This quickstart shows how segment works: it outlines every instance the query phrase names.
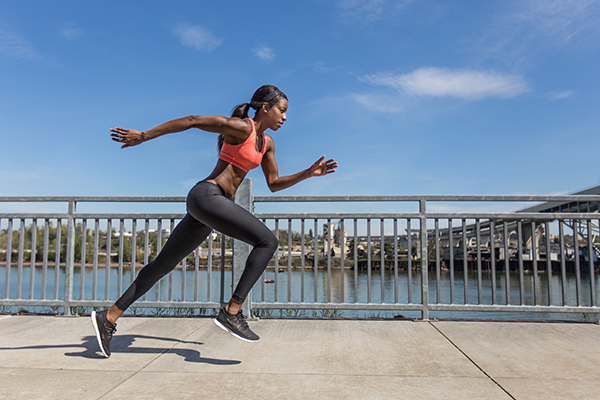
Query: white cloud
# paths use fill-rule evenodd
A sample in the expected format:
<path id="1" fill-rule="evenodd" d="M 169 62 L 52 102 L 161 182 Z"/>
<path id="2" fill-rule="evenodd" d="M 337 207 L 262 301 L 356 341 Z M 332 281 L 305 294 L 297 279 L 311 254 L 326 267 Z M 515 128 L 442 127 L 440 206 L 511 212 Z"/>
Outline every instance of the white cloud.
<path id="1" fill-rule="evenodd" d="M 327 73 L 339 70 L 343 68 L 339 66 L 334 66 L 332 67 L 326 66 L 321 62 L 316 62 L 310 64 L 314 71 L 321 73 Z"/>
<path id="2" fill-rule="evenodd" d="M 221 44 L 223 40 L 222 38 L 218 38 L 208 31 L 200 26 L 194 25 L 181 24 L 174 29 L 174 33 L 179 39 L 183 46 L 192 48 L 196 50 L 210 52 L 216 49 Z"/>
<path id="3" fill-rule="evenodd" d="M 73 40 L 79 37 L 83 34 L 83 31 L 75 26 L 75 24 L 68 24 L 60 27 L 60 32 L 63 37 L 68 40 Z"/>
<path id="4" fill-rule="evenodd" d="M 544 36 L 556 42 L 563 44 L 567 44 L 572 41 L 575 37 L 591 33 L 592 31 L 598 33 L 599 27 L 597 21 L 598 13 L 600 9 L 596 0 L 538 0 L 523 3 L 524 8 L 521 14 L 514 17 L 516 20 L 521 22 L 526 21 L 529 29 L 540 32 L 540 36 Z"/>
<path id="5" fill-rule="evenodd" d="M 360 18 L 360 19 L 375 20 L 380 18 L 383 12 L 386 0 L 342 0 L 338 3 L 338 7 L 342 10 L 343 15 L 347 18 L 355 19 Z"/>
<path id="6" fill-rule="evenodd" d="M 340 16 L 345 23 L 350 24 L 354 24 L 357 22 L 371 24 L 376 22 L 387 16 L 396 15 L 396 12 L 403 10 L 408 5 L 417 0 L 340 0 L 338 3 L 338 8 L 340 11 Z"/>
<path id="7" fill-rule="evenodd" d="M 404 111 L 406 105 L 404 101 L 396 96 L 388 96 L 380 93 L 374 94 L 358 94 L 356 93 L 348 96 L 354 102 L 364 108 L 374 112 L 379 112 L 396 114 Z"/>
<path id="8" fill-rule="evenodd" d="M 362 79 L 376 85 L 393 88 L 411 96 L 434 97 L 446 97 L 466 99 L 480 99 L 493 97 L 500 98 L 511 98 L 529 91 L 528 83 L 520 76 L 504 74 L 491 71 L 465 70 L 455 70 L 431 67 L 424 67 L 407 74 L 401 74 L 381 73 L 367 76 Z"/>
<path id="9" fill-rule="evenodd" d="M 574 91 L 555 91 L 547 94 L 547 97 L 552 101 L 560 100 L 572 97 L 574 95 Z"/>
<path id="10" fill-rule="evenodd" d="M 252 49 L 254 55 L 260 59 L 264 61 L 272 61 L 275 57 L 275 55 L 273 51 L 270 47 L 263 45 L 259 45 Z"/>
<path id="11" fill-rule="evenodd" d="M 588 46 L 597 47 L 598 39 L 600 35 L 600 25 L 598 21 L 600 14 L 600 2 L 593 0 L 538 0 L 522 1 L 513 1 L 511 6 L 496 14 L 493 20 L 489 21 L 487 25 L 487 31 L 483 33 L 479 39 L 480 44 L 476 53 L 485 58 L 494 58 L 513 65 L 526 65 L 532 60 L 532 55 L 548 48 L 558 48 L 579 49 Z"/>
<path id="12" fill-rule="evenodd" d="M 37 50 L 23 38 L 9 32 L 0 30 L 0 56 L 3 56 L 14 59 L 21 59 L 30 60 L 39 59 L 40 56 Z"/>

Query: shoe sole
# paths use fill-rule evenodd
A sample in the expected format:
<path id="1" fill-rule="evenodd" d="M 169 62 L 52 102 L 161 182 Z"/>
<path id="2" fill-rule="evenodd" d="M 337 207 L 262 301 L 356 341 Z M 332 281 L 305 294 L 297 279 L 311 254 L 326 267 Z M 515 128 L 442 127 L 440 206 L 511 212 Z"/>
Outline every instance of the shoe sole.
<path id="1" fill-rule="evenodd" d="M 225 331 L 229 333 L 236 338 L 243 341 L 251 343 L 257 342 L 260 339 L 252 340 L 248 339 L 241 336 L 232 331 L 226 327 L 216 319 L 213 320 L 216 325 Z"/>
<path id="2" fill-rule="evenodd" d="M 98 343 L 101 351 L 104 356 L 104 357 L 109 358 L 109 357 L 104 350 L 102 344 L 99 327 L 98 326 L 96 316 L 96 312 L 92 310 L 91 316 L 92 324 L 94 328 L 97 340 Z"/>

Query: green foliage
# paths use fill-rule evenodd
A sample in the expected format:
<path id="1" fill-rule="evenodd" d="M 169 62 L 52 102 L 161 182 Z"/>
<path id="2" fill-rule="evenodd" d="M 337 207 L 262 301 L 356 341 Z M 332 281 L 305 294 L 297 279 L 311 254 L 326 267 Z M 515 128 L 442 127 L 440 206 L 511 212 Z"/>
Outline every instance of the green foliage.
<path id="1" fill-rule="evenodd" d="M 46 233 L 46 229 L 42 220 L 40 220 L 35 224 L 31 224 L 28 226 L 23 227 L 22 244 L 24 260 L 30 260 L 35 253 L 34 261 L 39 262 L 43 261 L 44 257 L 44 246 Z M 16 261 L 15 253 L 18 252 L 21 244 L 21 226 L 13 226 L 11 244 L 8 243 L 8 232 L 4 229 L 0 235 L 0 249 L 5 250 L 0 253 L 0 261 L 6 261 L 6 255 L 8 251 L 13 254 L 12 259 Z M 52 221 L 49 221 L 48 228 L 48 249 L 46 256 L 49 261 L 55 259 L 56 255 L 58 232 L 58 228 L 52 226 Z M 61 225 L 61 232 L 60 243 L 58 247 L 61 259 L 64 259 L 66 250 L 67 228 L 65 225 Z M 33 248 L 34 237 L 35 239 L 35 248 Z"/>
<path id="2" fill-rule="evenodd" d="M 342 316 L 342 312 L 339 310 L 320 310 L 318 311 L 318 315 L 319 317 L 328 318 L 335 318 L 340 317 Z"/>
<path id="3" fill-rule="evenodd" d="M 21 226 L 17 222 L 13 225 L 11 243 L 8 243 L 8 233 L 7 229 L 0 230 L 0 262 L 6 262 L 6 254 L 10 251 L 12 262 L 16 262 L 22 239 L 22 257 L 25 262 L 29 261 L 34 253 L 35 263 L 43 262 L 45 256 L 48 263 L 54 263 L 57 259 L 63 264 L 66 259 L 68 227 L 64 222 L 59 228 L 53 226 L 53 221 L 49 221 L 47 233 L 44 221 L 40 219 L 35 222 L 23 227 L 23 235 L 21 235 Z M 95 230 L 92 223 L 87 224 L 84 231 L 84 225 L 80 222 L 75 226 L 74 245 L 74 257 L 76 263 L 84 262 L 89 265 L 95 261 L 99 264 L 106 264 L 106 254 L 110 253 L 110 263 L 117 263 L 121 254 L 124 263 L 131 263 L 134 245 L 132 235 L 128 234 L 120 238 L 120 232 L 113 226 L 108 236 L 106 230 Z M 144 249 L 147 242 L 148 260 L 156 258 L 158 247 L 158 236 L 156 232 L 149 234 L 147 238 L 143 229 L 135 234 L 135 258 L 137 263 L 142 263 L 144 259 Z M 221 234 L 213 243 L 214 248 L 221 248 Z M 232 239 L 226 236 L 226 245 L 231 249 Z M 168 239 L 161 237 L 161 249 Z M 35 248 L 31 248 L 35 237 Z M 47 234 L 47 247 L 45 247 L 45 239 Z M 97 252 L 96 257 L 94 250 L 97 245 Z M 60 237 L 60 243 L 56 243 Z"/>
<path id="4" fill-rule="evenodd" d="M 436 259 L 436 250 L 435 241 L 428 241 L 427 244 L 427 252 L 428 260 L 431 261 L 435 261 Z M 440 260 L 442 256 L 444 251 L 440 243 L 438 250 L 438 253 Z"/>
<path id="5" fill-rule="evenodd" d="M 304 317 L 306 316 L 306 311 L 301 309 L 283 309 L 279 311 L 281 315 L 283 317 L 293 318 Z"/>
<path id="6" fill-rule="evenodd" d="M 280 248 L 287 248 L 289 240 L 288 230 L 284 229 L 279 229 L 277 237 L 278 237 L 279 243 Z M 291 235 L 292 242 L 291 245 L 300 247 L 301 243 L 302 235 L 298 232 L 292 230 Z M 312 230 L 310 235 L 305 235 L 304 240 L 305 238 L 305 246 L 308 247 L 312 246 Z"/>
<path id="7" fill-rule="evenodd" d="M 80 307 L 72 307 L 71 310 L 71 314 L 74 315 L 78 315 L 80 316 L 85 315 L 89 315 L 91 312 L 92 311 L 90 307 L 84 307 L 78 306 Z M 58 313 L 58 310 L 53 310 L 54 312 L 53 311 L 54 314 Z"/>

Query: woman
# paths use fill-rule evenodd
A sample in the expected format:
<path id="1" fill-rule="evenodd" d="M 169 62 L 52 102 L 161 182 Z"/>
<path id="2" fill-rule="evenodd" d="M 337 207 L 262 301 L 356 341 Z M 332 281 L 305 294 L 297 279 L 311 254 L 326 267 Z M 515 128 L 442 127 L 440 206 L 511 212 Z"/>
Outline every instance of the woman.
<path id="1" fill-rule="evenodd" d="M 244 271 L 230 301 L 222 307 L 214 323 L 241 340 L 256 341 L 260 338 L 251 331 L 241 311 L 242 305 L 252 287 L 262 274 L 278 245 L 277 239 L 267 227 L 250 213 L 232 201 L 237 189 L 249 170 L 261 166 L 270 190 L 274 192 L 287 188 L 309 177 L 323 176 L 334 172 L 338 165 L 333 159 L 324 161 L 324 156 L 307 169 L 293 175 L 279 177 L 273 138 L 264 132 L 268 129 L 277 131 L 287 119 L 288 101 L 286 95 L 274 86 L 265 84 L 255 92 L 250 103 L 241 104 L 234 109 L 231 118 L 220 116 L 193 116 L 172 120 L 146 131 L 119 128 L 111 129 L 112 140 L 123 144 L 121 148 L 131 147 L 166 134 L 197 128 L 205 131 L 219 133 L 219 158 L 213 172 L 190 191 L 187 198 L 187 214 L 175 228 L 158 256 L 141 270 L 133 283 L 109 309 L 97 313 L 92 311 L 92 321 L 101 350 L 105 357 L 110 357 L 110 341 L 116 329 L 116 321 L 129 306 L 144 294 L 160 279 L 174 269 L 176 265 L 202 243 L 213 229 L 252 245 L 253 249 L 248 257 Z M 255 110 L 254 119 L 247 118 L 250 107 Z"/>

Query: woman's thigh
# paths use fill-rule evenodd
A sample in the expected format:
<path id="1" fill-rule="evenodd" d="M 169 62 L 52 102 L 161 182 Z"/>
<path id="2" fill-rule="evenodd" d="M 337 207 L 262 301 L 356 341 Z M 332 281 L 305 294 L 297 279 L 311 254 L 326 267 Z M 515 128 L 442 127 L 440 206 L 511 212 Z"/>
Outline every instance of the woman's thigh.
<path id="1" fill-rule="evenodd" d="M 173 267 L 197 248 L 209 235 L 212 229 L 194 218 L 188 213 L 179 223 L 171 233 L 168 240 L 163 247 L 157 258 L 160 263 L 164 263 L 170 267 Z"/>

